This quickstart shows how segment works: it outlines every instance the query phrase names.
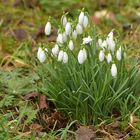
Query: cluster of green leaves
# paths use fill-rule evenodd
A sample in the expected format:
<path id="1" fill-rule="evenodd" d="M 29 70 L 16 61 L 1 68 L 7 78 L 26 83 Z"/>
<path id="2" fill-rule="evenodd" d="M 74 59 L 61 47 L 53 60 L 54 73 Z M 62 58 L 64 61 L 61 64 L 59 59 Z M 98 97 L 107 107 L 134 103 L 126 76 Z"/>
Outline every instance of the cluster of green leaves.
<path id="1" fill-rule="evenodd" d="M 99 52 L 98 52 L 96 44 L 96 39 L 95 30 L 90 32 L 94 39 L 91 46 L 86 46 L 88 54 L 88 60 L 82 65 L 79 64 L 77 60 L 77 55 L 74 54 L 74 52 L 70 52 L 69 57 L 69 63 L 65 64 L 60 63 L 55 60 L 50 61 L 46 64 L 41 65 L 39 68 L 39 74 L 42 80 L 43 84 L 42 90 L 50 99 L 50 100 L 54 102 L 57 107 L 57 109 L 63 112 L 73 120 L 77 120 L 84 124 L 89 124 L 93 123 L 95 124 L 99 123 L 99 120 L 108 118 L 109 114 L 112 115 L 115 113 L 125 115 L 130 112 L 137 107 L 140 101 L 139 95 L 140 89 L 139 85 L 140 79 L 140 73 L 136 61 L 133 62 L 124 58 L 122 58 L 120 62 L 115 62 L 118 70 L 118 74 L 116 78 L 111 77 L 110 66 L 107 62 L 99 62 L 98 57 Z M 116 46 L 120 46 L 118 42 Z"/>

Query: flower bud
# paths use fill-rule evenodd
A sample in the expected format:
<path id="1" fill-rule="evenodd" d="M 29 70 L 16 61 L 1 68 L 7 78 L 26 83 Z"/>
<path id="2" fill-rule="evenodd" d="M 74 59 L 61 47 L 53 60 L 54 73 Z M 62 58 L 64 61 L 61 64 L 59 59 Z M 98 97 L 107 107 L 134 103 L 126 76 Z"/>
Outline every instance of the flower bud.
<path id="1" fill-rule="evenodd" d="M 85 55 L 83 51 L 84 50 L 80 50 L 78 54 L 78 60 L 79 64 L 83 64 L 85 60 Z"/>
<path id="2" fill-rule="evenodd" d="M 109 52 L 106 58 L 107 59 L 107 63 L 110 63 L 112 60 L 112 56 Z"/>
<path id="3" fill-rule="evenodd" d="M 68 61 L 68 56 L 66 52 L 63 52 L 63 63 L 67 63 Z"/>
<path id="4" fill-rule="evenodd" d="M 83 48 L 84 58 L 84 62 L 87 58 L 87 52 L 85 48 Z"/>
<path id="5" fill-rule="evenodd" d="M 81 11 L 80 16 L 79 14 L 79 19 L 78 20 L 79 24 L 83 25 L 84 17 L 84 12 Z"/>
<path id="6" fill-rule="evenodd" d="M 117 60 L 120 61 L 121 59 L 121 51 L 119 50 L 117 50 L 116 55 Z"/>
<path id="7" fill-rule="evenodd" d="M 68 46 L 71 51 L 74 49 L 74 45 L 72 39 L 71 41 L 70 39 L 69 44 Z"/>
<path id="8" fill-rule="evenodd" d="M 102 49 L 99 54 L 99 59 L 101 62 L 104 61 L 104 53 Z"/>
<path id="9" fill-rule="evenodd" d="M 77 38 L 77 33 L 75 29 L 72 33 L 72 37 L 75 41 Z"/>
<path id="10" fill-rule="evenodd" d="M 108 39 L 113 40 L 113 31 L 112 31 L 108 34 L 107 38 L 110 38 Z"/>
<path id="11" fill-rule="evenodd" d="M 86 28 L 88 24 L 89 20 L 88 22 L 88 18 L 85 14 L 83 22 L 83 27 Z"/>
<path id="12" fill-rule="evenodd" d="M 52 53 L 56 58 L 59 52 L 59 46 L 56 44 L 52 49 Z"/>
<path id="13" fill-rule="evenodd" d="M 63 15 L 62 18 L 62 22 L 64 29 L 67 23 L 67 19 L 66 15 Z"/>
<path id="14" fill-rule="evenodd" d="M 63 34 L 61 33 L 59 33 L 57 37 L 57 43 L 63 44 Z"/>
<path id="15" fill-rule="evenodd" d="M 61 50 L 58 55 L 58 61 L 62 61 L 63 60 L 64 52 Z"/>
<path id="16" fill-rule="evenodd" d="M 101 48 L 102 44 L 102 39 L 98 39 L 98 44 Z"/>
<path id="17" fill-rule="evenodd" d="M 84 38 L 83 39 L 83 44 L 91 44 L 92 40 L 93 39 L 89 36 Z"/>
<path id="18" fill-rule="evenodd" d="M 45 26 L 45 33 L 47 36 L 50 35 L 51 31 L 51 24 L 52 23 L 48 22 L 47 23 Z"/>
<path id="19" fill-rule="evenodd" d="M 66 35 L 70 35 L 71 31 L 71 26 L 70 22 L 67 22 L 66 27 L 65 25 L 65 29 Z"/>
<path id="20" fill-rule="evenodd" d="M 46 55 L 44 51 L 40 46 L 37 53 L 37 57 L 42 64 L 46 59 Z"/>
<path id="21" fill-rule="evenodd" d="M 111 73 L 112 77 L 116 77 L 117 75 L 117 68 L 115 64 L 112 64 L 111 69 Z"/>
<path id="22" fill-rule="evenodd" d="M 63 42 L 66 42 L 67 40 L 67 36 L 65 32 L 64 32 L 62 36 L 63 36 Z"/>
<path id="23" fill-rule="evenodd" d="M 77 24 L 76 29 L 77 34 L 82 34 L 83 33 L 83 29 L 81 25 L 79 24 Z"/>

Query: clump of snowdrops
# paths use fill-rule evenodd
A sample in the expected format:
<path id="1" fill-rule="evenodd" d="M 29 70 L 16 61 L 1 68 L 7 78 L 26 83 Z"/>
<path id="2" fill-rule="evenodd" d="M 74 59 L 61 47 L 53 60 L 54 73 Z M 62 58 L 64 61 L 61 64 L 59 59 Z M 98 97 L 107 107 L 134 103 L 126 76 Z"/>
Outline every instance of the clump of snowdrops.
<path id="1" fill-rule="evenodd" d="M 89 124 L 93 123 L 96 124 L 100 121 L 116 114 L 126 114 L 136 108 L 139 103 L 140 86 L 137 85 L 140 81 L 139 72 L 136 62 L 132 63 L 127 60 L 125 50 L 122 44 L 118 40 L 114 38 L 113 29 L 109 34 L 102 37 L 96 34 L 96 29 L 92 24 L 88 15 L 88 13 L 83 10 L 79 12 L 79 16 L 74 19 L 73 20 L 69 18 L 67 13 L 62 16 L 60 25 L 58 27 L 57 37 L 56 41 L 48 44 L 39 46 L 37 57 L 42 64 L 39 68 L 39 72 L 43 85 L 40 90 L 47 95 L 49 99 L 55 104 L 58 110 L 62 112 L 73 120 L 77 120 L 84 124 Z M 51 35 L 53 20 L 50 18 L 45 27 L 45 32 L 46 36 Z"/>

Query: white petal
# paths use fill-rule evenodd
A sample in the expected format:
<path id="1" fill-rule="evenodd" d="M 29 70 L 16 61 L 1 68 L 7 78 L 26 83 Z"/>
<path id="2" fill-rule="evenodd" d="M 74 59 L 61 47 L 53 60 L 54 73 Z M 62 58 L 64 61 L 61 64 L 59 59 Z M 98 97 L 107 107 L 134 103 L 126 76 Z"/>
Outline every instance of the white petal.
<path id="1" fill-rule="evenodd" d="M 65 29 L 66 35 L 70 35 L 71 31 L 71 26 L 70 22 L 67 22 Z"/>
<path id="2" fill-rule="evenodd" d="M 63 34 L 59 33 L 57 39 L 57 43 L 63 44 Z"/>
<path id="3" fill-rule="evenodd" d="M 72 37 L 75 41 L 77 38 L 77 33 L 75 29 L 72 33 Z"/>
<path id="4" fill-rule="evenodd" d="M 111 75 L 114 77 L 118 76 L 117 75 L 117 68 L 115 64 L 112 64 L 111 69 Z"/>
<path id="5" fill-rule="evenodd" d="M 83 64 L 85 60 L 85 56 L 83 52 L 83 50 L 80 50 L 78 54 L 78 60 L 79 64 Z"/>
<path id="6" fill-rule="evenodd" d="M 102 49 L 99 54 L 99 59 L 101 62 L 104 61 L 104 53 Z"/>
<path id="7" fill-rule="evenodd" d="M 64 52 L 63 55 L 63 63 L 67 63 L 68 61 L 68 56 L 66 52 Z"/>
<path id="8" fill-rule="evenodd" d="M 63 42 L 66 42 L 67 40 L 67 36 L 65 32 L 63 34 Z"/>
<path id="9" fill-rule="evenodd" d="M 98 43 L 101 48 L 102 45 L 102 39 L 98 39 Z"/>
<path id="10" fill-rule="evenodd" d="M 79 24 L 77 24 L 76 29 L 77 34 L 82 34 L 83 33 L 83 29 L 81 25 Z"/>
<path id="11" fill-rule="evenodd" d="M 37 54 L 37 57 L 42 64 L 46 59 L 46 55 L 44 51 L 45 50 L 41 50 L 43 49 L 39 47 Z"/>
<path id="12" fill-rule="evenodd" d="M 67 23 L 67 18 L 64 14 L 64 16 L 62 16 L 62 22 L 64 29 Z"/>
<path id="13" fill-rule="evenodd" d="M 69 44 L 68 46 L 71 51 L 74 49 L 74 45 L 72 39 L 71 41 L 70 39 Z"/>
<path id="14" fill-rule="evenodd" d="M 45 26 L 45 33 L 46 35 L 50 35 L 51 31 L 51 24 L 52 23 L 48 22 L 47 23 Z"/>
<path id="15" fill-rule="evenodd" d="M 121 51 L 119 50 L 117 50 L 116 55 L 117 60 L 120 61 L 121 59 Z"/>
<path id="16" fill-rule="evenodd" d="M 84 38 L 83 39 L 83 44 L 88 44 L 92 42 L 92 38 L 89 36 Z"/>
<path id="17" fill-rule="evenodd" d="M 58 61 L 62 61 L 63 59 L 64 52 L 61 50 L 58 55 Z"/>
<path id="18" fill-rule="evenodd" d="M 106 58 L 108 63 L 110 63 L 112 60 L 112 55 L 109 53 Z"/>
<path id="19" fill-rule="evenodd" d="M 88 18 L 85 14 L 83 22 L 83 27 L 86 28 L 88 24 Z"/>
<path id="20" fill-rule="evenodd" d="M 83 25 L 84 17 L 84 12 L 81 11 L 80 16 L 79 14 L 79 19 L 78 20 L 79 24 Z"/>
<path id="21" fill-rule="evenodd" d="M 87 52 L 85 48 L 83 48 L 84 60 L 84 62 L 87 58 Z"/>

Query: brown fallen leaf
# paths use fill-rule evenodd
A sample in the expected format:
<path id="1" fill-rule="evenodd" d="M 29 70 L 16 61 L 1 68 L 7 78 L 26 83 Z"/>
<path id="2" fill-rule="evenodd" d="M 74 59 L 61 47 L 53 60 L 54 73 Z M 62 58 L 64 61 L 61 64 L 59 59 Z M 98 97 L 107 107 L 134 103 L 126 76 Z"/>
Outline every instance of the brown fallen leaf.
<path id="1" fill-rule="evenodd" d="M 31 124 L 30 127 L 30 129 L 35 131 L 36 132 L 41 132 L 43 129 L 44 128 L 40 125 L 36 123 L 35 124 Z"/>
<path id="2" fill-rule="evenodd" d="M 18 28 L 20 29 L 16 29 L 12 30 L 11 34 L 12 34 L 14 38 L 18 41 L 21 41 L 27 38 L 28 37 L 27 33 L 24 29 Z"/>
<path id="3" fill-rule="evenodd" d="M 27 94 L 24 96 L 24 100 L 29 100 L 34 98 L 38 96 L 39 94 L 35 92 L 30 92 L 32 93 Z"/>
<path id="4" fill-rule="evenodd" d="M 96 136 L 95 137 L 95 133 L 92 129 L 88 129 L 90 128 L 84 126 L 80 126 L 80 127 L 76 132 L 75 136 L 76 140 L 95 140 Z"/>
<path id="5" fill-rule="evenodd" d="M 41 95 L 39 99 L 39 109 L 44 109 L 44 108 L 48 109 L 48 105 L 47 101 L 46 103 L 47 99 L 45 95 Z"/>

